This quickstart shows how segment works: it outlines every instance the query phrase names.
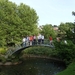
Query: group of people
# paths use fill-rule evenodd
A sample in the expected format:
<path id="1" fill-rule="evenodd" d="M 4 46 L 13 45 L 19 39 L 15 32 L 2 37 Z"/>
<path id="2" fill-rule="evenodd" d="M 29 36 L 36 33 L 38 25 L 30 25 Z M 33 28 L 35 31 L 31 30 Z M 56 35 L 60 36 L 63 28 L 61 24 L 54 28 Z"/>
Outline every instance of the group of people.
<path id="1" fill-rule="evenodd" d="M 24 37 L 23 38 L 22 43 L 23 41 L 22 46 L 26 46 L 39 44 L 44 44 L 44 35 L 40 34 L 37 36 L 34 35 L 32 36 L 33 35 Z M 49 40 L 49 44 L 52 46 L 54 46 L 53 41 L 53 39 L 51 35 L 50 34 Z"/>
<path id="2" fill-rule="evenodd" d="M 39 34 L 38 36 L 33 35 L 32 37 L 32 35 L 24 37 L 23 38 L 22 43 L 23 41 L 22 45 L 25 46 L 38 44 L 44 44 L 44 35 Z"/>

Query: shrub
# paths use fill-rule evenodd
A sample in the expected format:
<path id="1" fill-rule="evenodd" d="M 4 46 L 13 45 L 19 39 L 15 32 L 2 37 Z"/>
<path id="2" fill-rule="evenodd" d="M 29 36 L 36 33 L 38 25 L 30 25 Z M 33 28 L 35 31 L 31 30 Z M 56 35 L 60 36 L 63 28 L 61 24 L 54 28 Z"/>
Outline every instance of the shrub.
<path id="1" fill-rule="evenodd" d="M 6 49 L 4 48 L 0 48 L 0 54 L 5 54 L 6 53 Z"/>
<path id="2" fill-rule="evenodd" d="M 59 58 L 64 60 L 67 64 L 71 62 L 72 62 L 75 57 L 75 45 L 71 42 L 73 41 L 68 40 L 66 45 L 63 41 L 55 43 L 57 54 L 57 55 Z"/>
<path id="3" fill-rule="evenodd" d="M 51 48 L 46 47 L 42 47 L 38 46 L 39 47 L 32 47 L 24 50 L 23 53 L 28 54 L 40 55 L 51 56 L 53 53 L 53 49 Z"/>

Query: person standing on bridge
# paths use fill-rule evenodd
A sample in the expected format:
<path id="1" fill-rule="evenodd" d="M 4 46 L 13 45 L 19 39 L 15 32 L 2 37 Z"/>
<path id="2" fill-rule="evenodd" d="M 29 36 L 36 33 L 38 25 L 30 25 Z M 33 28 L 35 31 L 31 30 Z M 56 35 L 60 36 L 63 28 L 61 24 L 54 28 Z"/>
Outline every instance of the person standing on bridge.
<path id="1" fill-rule="evenodd" d="M 33 36 L 29 36 L 29 45 L 32 45 L 33 41 Z"/>
<path id="2" fill-rule="evenodd" d="M 34 34 L 33 37 L 33 45 L 37 44 L 37 38 Z"/>
<path id="3" fill-rule="evenodd" d="M 25 45 L 26 47 L 26 38 L 24 36 L 22 42 L 24 43 L 22 44 L 24 48 Z"/>
<path id="4" fill-rule="evenodd" d="M 44 35 L 41 35 L 42 43 L 43 45 L 44 43 Z"/>
<path id="5" fill-rule="evenodd" d="M 41 34 L 38 34 L 37 39 L 38 37 L 38 44 L 41 44 L 41 39 L 42 41 Z"/>
<path id="6" fill-rule="evenodd" d="M 51 35 L 50 36 L 49 38 L 50 42 L 50 46 L 54 46 L 53 41 L 53 39 Z"/>
<path id="7" fill-rule="evenodd" d="M 26 46 L 29 46 L 29 36 L 27 34 L 26 39 Z"/>

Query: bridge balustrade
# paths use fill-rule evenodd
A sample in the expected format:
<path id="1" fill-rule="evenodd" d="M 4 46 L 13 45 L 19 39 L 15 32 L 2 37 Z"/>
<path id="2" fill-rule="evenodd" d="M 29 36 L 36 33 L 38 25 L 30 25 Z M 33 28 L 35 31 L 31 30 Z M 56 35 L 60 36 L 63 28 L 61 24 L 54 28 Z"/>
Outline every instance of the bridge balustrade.
<path id="1" fill-rule="evenodd" d="M 14 47 L 9 47 L 9 48 L 6 54 L 6 57 L 10 56 L 16 52 L 17 51 L 21 49 L 22 49 L 33 46 L 42 46 L 53 47 L 51 48 L 55 47 L 49 44 L 49 40 L 45 39 L 43 44 L 42 42 L 38 43 L 38 40 L 36 44 L 32 43 L 32 45 L 29 44 L 29 41 L 27 45 L 23 45 L 22 43 L 18 45 L 17 45 Z"/>

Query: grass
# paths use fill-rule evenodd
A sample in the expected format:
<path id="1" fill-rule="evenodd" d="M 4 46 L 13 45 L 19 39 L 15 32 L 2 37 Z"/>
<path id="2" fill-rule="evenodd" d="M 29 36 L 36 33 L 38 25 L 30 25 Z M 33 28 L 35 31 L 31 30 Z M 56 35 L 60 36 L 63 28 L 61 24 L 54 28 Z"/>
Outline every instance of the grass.
<path id="1" fill-rule="evenodd" d="M 75 75 L 75 62 L 71 63 L 64 71 L 58 73 L 57 75 Z"/>

